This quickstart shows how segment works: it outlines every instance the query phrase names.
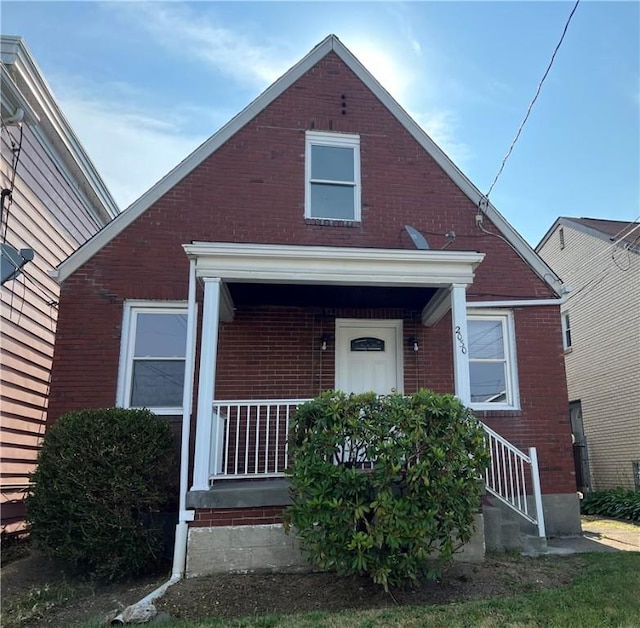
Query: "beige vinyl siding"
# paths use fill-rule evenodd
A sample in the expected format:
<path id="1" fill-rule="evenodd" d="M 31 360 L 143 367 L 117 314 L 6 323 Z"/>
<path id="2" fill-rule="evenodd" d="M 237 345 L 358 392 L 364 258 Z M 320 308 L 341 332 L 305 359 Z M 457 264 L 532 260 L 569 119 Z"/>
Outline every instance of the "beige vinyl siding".
<path id="1" fill-rule="evenodd" d="M 9 212 L 6 242 L 17 248 L 33 248 L 36 257 L 24 267 L 24 273 L 3 285 L 1 295 L 0 382 L 1 422 L 0 426 L 2 503 L 10 515 L 11 502 L 22 498 L 29 476 L 33 471 L 45 425 L 50 371 L 54 345 L 59 287 L 48 273 L 99 229 L 95 218 L 87 212 L 85 203 L 79 192 L 70 185 L 33 129 L 25 125 L 20 162 L 17 170 L 13 200 Z M 11 151 L 7 133 L 3 129 L 2 136 L 1 186 L 9 188 Z M 18 137 L 17 127 L 11 127 L 13 134 Z M 3 523 L 8 518 L 3 511 Z"/>
<path id="2" fill-rule="evenodd" d="M 573 228 L 564 224 L 565 247 L 561 250 L 558 227 L 540 250 L 541 256 L 573 291 L 561 311 L 569 313 L 573 348 L 566 352 L 565 358 L 570 401 L 581 401 L 585 433 L 588 440 L 592 488 L 597 490 L 620 487 L 634 488 L 632 461 L 640 461 L 640 255 Z"/>

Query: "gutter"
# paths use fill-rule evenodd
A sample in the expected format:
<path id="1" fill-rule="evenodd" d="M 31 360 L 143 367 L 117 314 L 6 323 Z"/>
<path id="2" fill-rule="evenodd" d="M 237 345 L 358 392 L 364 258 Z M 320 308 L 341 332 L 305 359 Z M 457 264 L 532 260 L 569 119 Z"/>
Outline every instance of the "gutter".
<path id="1" fill-rule="evenodd" d="M 155 615 L 155 608 L 152 608 L 152 603 L 163 596 L 169 588 L 181 580 L 184 576 L 186 564 L 186 555 L 188 536 L 188 522 L 194 520 L 194 510 L 186 510 L 186 497 L 188 486 L 190 424 L 193 395 L 197 316 L 196 307 L 196 282 L 195 269 L 196 261 L 190 259 L 189 278 L 185 373 L 183 393 L 183 405 L 179 491 L 179 517 L 175 533 L 172 573 L 168 580 L 136 603 L 126 608 L 111 621 L 111 625 L 121 625 L 131 623 L 141 623 L 140 618 L 145 617 L 141 622 L 147 621 Z"/>
<path id="2" fill-rule="evenodd" d="M 535 306 L 562 305 L 567 301 L 570 291 L 569 289 L 566 289 L 560 298 L 542 299 L 505 300 L 499 301 L 467 301 L 466 305 L 468 309 L 475 308 L 487 308 L 510 307 Z"/>

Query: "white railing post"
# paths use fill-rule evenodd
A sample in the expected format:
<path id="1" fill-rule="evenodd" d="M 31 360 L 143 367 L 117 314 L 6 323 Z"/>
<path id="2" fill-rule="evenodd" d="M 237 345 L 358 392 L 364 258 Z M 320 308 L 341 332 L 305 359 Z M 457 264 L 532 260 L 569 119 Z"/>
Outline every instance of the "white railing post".
<path id="1" fill-rule="evenodd" d="M 458 284 L 452 284 L 451 291 L 452 329 L 455 394 L 465 406 L 470 406 L 471 400 L 468 346 L 466 300 L 466 285 Z"/>
<path id="2" fill-rule="evenodd" d="M 213 403 L 214 399 L 217 354 L 221 280 L 217 278 L 204 278 L 204 302 L 200 354 L 200 364 L 194 462 L 193 483 L 192 490 L 209 490 L 209 484 L 211 453 L 211 447 L 216 447 L 217 443 L 212 442 Z M 215 433 L 217 438 L 218 429 Z"/>
<path id="3" fill-rule="evenodd" d="M 529 450 L 529 456 L 531 460 L 531 472 L 534 495 L 536 511 L 536 517 L 538 528 L 538 537 L 546 537 L 542 498 L 540 482 L 536 447 L 531 447 Z"/>

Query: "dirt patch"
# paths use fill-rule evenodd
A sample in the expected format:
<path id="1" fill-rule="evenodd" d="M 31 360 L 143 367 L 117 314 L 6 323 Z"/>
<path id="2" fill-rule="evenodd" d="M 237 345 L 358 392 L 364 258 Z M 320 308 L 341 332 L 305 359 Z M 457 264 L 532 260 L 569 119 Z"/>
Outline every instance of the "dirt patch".
<path id="1" fill-rule="evenodd" d="M 2 618 L 1 625 L 6 628 L 21 626 L 72 626 L 102 615 L 113 609 L 120 609 L 136 602 L 161 584 L 163 580 L 149 578 L 129 584 L 97 585 L 67 574 L 54 562 L 37 552 L 33 551 L 27 557 L 14 561 L 2 568 L 0 583 L 2 598 Z"/>
<path id="2" fill-rule="evenodd" d="M 194 619 L 209 615 L 233 617 L 274 613 L 283 614 L 320 610 L 369 609 L 400 605 L 425 605 L 442 604 L 479 598 L 507 596 L 554 587 L 570 582 L 579 568 L 575 559 L 514 559 L 489 558 L 482 564 L 455 563 L 438 582 L 428 582 L 414 589 L 392 589 L 390 595 L 364 577 L 337 578 L 334 574 L 322 573 L 288 575 L 284 574 L 216 575 L 187 580 L 174 585 L 157 606 L 176 618 Z"/>
<path id="3" fill-rule="evenodd" d="M 442 604 L 479 598 L 502 597 L 552 588 L 570 582 L 580 571 L 582 563 L 579 556 L 530 559 L 518 557 L 489 556 L 483 564 L 455 563 L 438 582 L 428 582 L 414 589 L 393 589 L 390 595 L 364 577 L 339 578 L 329 573 L 281 574 L 214 575 L 184 580 L 172 587 L 163 599 L 157 602 L 157 608 L 177 618 L 196 619 L 208 616 L 233 617 L 279 613 L 285 614 L 315 610 L 370 609 L 399 605 L 423 605 Z M 28 591 L 47 585 L 69 591 L 50 607 L 28 620 L 21 620 L 4 612 L 2 626 L 73 626 L 136 602 L 163 582 L 148 580 L 127 585 L 115 585 L 99 588 L 71 580 L 52 563 L 40 555 L 34 554 L 27 558 L 11 563 L 2 573 L 3 612 Z"/>

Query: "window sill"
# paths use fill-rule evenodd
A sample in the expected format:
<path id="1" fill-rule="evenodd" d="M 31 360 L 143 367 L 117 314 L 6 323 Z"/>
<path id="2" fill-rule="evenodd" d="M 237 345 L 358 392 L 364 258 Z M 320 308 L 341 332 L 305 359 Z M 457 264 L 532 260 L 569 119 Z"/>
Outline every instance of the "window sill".
<path id="1" fill-rule="evenodd" d="M 522 417 L 522 410 L 513 408 L 514 409 L 503 408 L 505 409 L 486 410 L 488 409 L 476 410 L 471 408 L 472 412 L 476 417 L 481 419 L 486 418 L 515 417 Z"/>
<path id="2" fill-rule="evenodd" d="M 311 218 L 305 217 L 305 224 L 310 225 L 324 226 L 333 227 L 346 227 L 351 228 L 356 227 L 360 227 L 362 223 L 358 220 L 329 219 L 327 218 Z"/>
<path id="3" fill-rule="evenodd" d="M 564 355 L 567 355 L 572 353 L 573 352 L 573 348 L 571 347 L 569 347 L 564 349 Z"/>

